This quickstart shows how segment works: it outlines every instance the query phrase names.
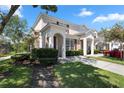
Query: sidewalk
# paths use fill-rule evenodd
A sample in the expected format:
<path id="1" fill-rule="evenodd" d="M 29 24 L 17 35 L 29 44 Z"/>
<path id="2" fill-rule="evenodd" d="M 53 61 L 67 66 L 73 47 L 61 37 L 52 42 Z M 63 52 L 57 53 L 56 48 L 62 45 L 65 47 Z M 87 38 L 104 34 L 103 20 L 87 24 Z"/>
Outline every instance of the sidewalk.
<path id="1" fill-rule="evenodd" d="M 1 61 L 11 58 L 11 56 L 6 56 L 8 57 L 1 57 L 0 60 Z"/>
<path id="2" fill-rule="evenodd" d="M 97 64 L 93 64 L 91 65 L 102 69 L 104 69 L 110 71 L 114 73 L 116 73 L 124 76 L 124 65 L 121 65 L 113 63 L 102 61 L 97 60 L 96 63 Z"/>
<path id="3" fill-rule="evenodd" d="M 100 68 L 111 72 L 119 74 L 124 76 L 124 65 L 117 64 L 109 62 L 102 61 L 86 58 L 88 57 L 80 56 L 75 56 L 73 57 L 69 57 L 62 61 L 62 62 L 66 63 L 64 62 L 71 62 L 78 61 L 79 63 L 79 61 L 84 63 L 85 64 L 92 65 L 92 66 Z"/>

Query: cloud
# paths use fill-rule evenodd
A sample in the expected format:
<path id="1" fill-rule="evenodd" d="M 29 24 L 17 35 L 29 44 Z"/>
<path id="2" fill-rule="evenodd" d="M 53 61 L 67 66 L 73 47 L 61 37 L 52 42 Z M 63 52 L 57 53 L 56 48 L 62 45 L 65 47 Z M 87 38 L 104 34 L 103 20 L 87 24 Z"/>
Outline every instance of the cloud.
<path id="1" fill-rule="evenodd" d="M 101 16 L 97 16 L 93 21 L 93 23 L 97 22 L 101 22 L 112 21 L 124 21 L 124 14 L 114 13 L 112 14 L 110 14 Z"/>
<path id="2" fill-rule="evenodd" d="M 11 7 L 11 5 L 0 5 L 0 11 L 8 12 Z M 17 15 L 22 18 L 23 17 L 22 13 L 22 9 L 23 9 L 21 5 L 16 11 L 14 14 L 15 15 Z"/>
<path id="3" fill-rule="evenodd" d="M 11 5 L 0 5 L 0 11 L 4 11 L 4 12 L 8 11 L 11 7 Z"/>
<path id="4" fill-rule="evenodd" d="M 93 12 L 86 9 L 86 8 L 83 8 L 83 10 L 82 8 L 80 12 L 77 16 L 83 17 L 88 16 L 90 16 L 94 14 Z"/>

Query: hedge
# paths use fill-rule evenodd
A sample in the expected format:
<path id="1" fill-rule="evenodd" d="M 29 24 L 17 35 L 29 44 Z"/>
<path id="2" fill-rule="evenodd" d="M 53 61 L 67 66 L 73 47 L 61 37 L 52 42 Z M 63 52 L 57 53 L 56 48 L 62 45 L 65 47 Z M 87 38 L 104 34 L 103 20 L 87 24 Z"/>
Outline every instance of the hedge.
<path id="1" fill-rule="evenodd" d="M 11 56 L 11 60 L 12 59 L 16 61 L 21 61 L 30 59 L 30 53 L 26 53 L 28 54 L 16 54 L 13 56 Z"/>
<path id="2" fill-rule="evenodd" d="M 76 56 L 83 55 L 83 50 L 80 50 L 76 51 L 66 51 L 66 56 Z"/>
<path id="3" fill-rule="evenodd" d="M 96 54 L 100 53 L 100 50 L 96 49 L 94 50 L 94 54 Z"/>
<path id="4" fill-rule="evenodd" d="M 53 64 L 57 62 L 58 54 L 58 50 L 51 48 L 40 48 L 38 49 L 34 48 L 33 50 L 32 48 L 32 52 L 31 55 L 32 59 L 39 60 L 40 63 L 44 65 L 46 65 Z"/>

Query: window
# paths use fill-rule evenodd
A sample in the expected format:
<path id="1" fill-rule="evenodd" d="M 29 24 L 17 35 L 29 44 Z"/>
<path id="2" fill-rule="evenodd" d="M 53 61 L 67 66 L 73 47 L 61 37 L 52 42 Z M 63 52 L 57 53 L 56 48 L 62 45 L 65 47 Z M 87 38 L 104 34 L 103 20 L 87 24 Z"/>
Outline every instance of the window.
<path id="1" fill-rule="evenodd" d="M 66 38 L 66 50 L 69 50 L 70 43 L 70 39 L 68 38 Z"/>
<path id="2" fill-rule="evenodd" d="M 69 28 L 69 25 L 66 25 L 67 28 Z"/>
<path id="3" fill-rule="evenodd" d="M 81 49 L 83 49 L 83 40 L 80 40 L 81 44 Z"/>
<path id="4" fill-rule="evenodd" d="M 77 41 L 78 40 L 74 39 L 75 49 L 76 51 L 77 47 Z"/>
<path id="5" fill-rule="evenodd" d="M 66 30 L 66 33 L 69 34 L 69 30 Z"/>
<path id="6" fill-rule="evenodd" d="M 71 50 L 74 50 L 74 39 L 71 39 Z"/>
<path id="7" fill-rule="evenodd" d="M 59 25 L 59 24 L 58 20 L 56 24 Z"/>

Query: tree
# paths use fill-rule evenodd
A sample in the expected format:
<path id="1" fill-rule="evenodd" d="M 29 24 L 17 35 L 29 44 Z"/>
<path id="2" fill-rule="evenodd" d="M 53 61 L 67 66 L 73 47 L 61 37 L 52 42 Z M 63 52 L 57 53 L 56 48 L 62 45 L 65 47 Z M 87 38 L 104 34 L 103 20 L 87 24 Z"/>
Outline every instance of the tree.
<path id="1" fill-rule="evenodd" d="M 104 36 L 108 42 L 113 42 L 111 41 L 116 42 L 120 43 L 120 50 L 123 51 L 124 51 L 123 45 L 124 39 L 124 29 L 122 25 L 120 24 L 115 24 L 111 29 L 107 31 L 106 29 L 104 32 Z M 124 58 L 124 54 L 123 56 L 121 51 L 121 58 Z"/>
<path id="2" fill-rule="evenodd" d="M 25 34 L 25 33 L 27 30 L 27 24 L 26 20 L 23 20 L 21 19 L 17 16 L 13 16 L 13 18 L 12 16 L 10 20 L 5 27 L 4 32 L 5 35 L 10 38 L 13 44 L 14 44 L 14 48 L 17 53 L 19 48 L 19 43 L 21 43 Z"/>
<path id="3" fill-rule="evenodd" d="M 54 5 L 50 5 L 52 6 L 41 6 L 42 9 L 46 10 L 46 14 L 48 14 L 48 11 L 55 12 L 57 12 L 57 7 Z"/>
<path id="4" fill-rule="evenodd" d="M 35 38 L 32 36 L 32 31 L 31 31 L 26 35 L 25 36 L 23 39 L 23 42 L 27 45 L 27 49 L 30 53 L 31 49 L 35 46 L 33 46 Z"/>
<path id="5" fill-rule="evenodd" d="M 19 5 L 11 5 L 11 7 L 7 15 L 2 15 L 2 12 L 1 14 L 1 18 L 2 20 L 0 24 L 0 32 L 1 34 L 3 30 L 6 24 L 7 24 L 11 17 L 19 7 Z"/>
<path id="6" fill-rule="evenodd" d="M 0 35 L 2 33 L 4 28 L 5 28 L 6 25 L 9 21 L 12 16 L 19 7 L 21 5 L 11 5 L 11 7 L 8 13 L 9 14 L 3 15 L 3 13 L 0 13 Z M 55 12 L 57 11 L 57 6 L 53 5 L 42 5 L 40 6 L 42 10 L 43 9 L 44 9 L 48 11 Z M 37 5 L 33 5 L 34 8 L 39 6 Z"/>

